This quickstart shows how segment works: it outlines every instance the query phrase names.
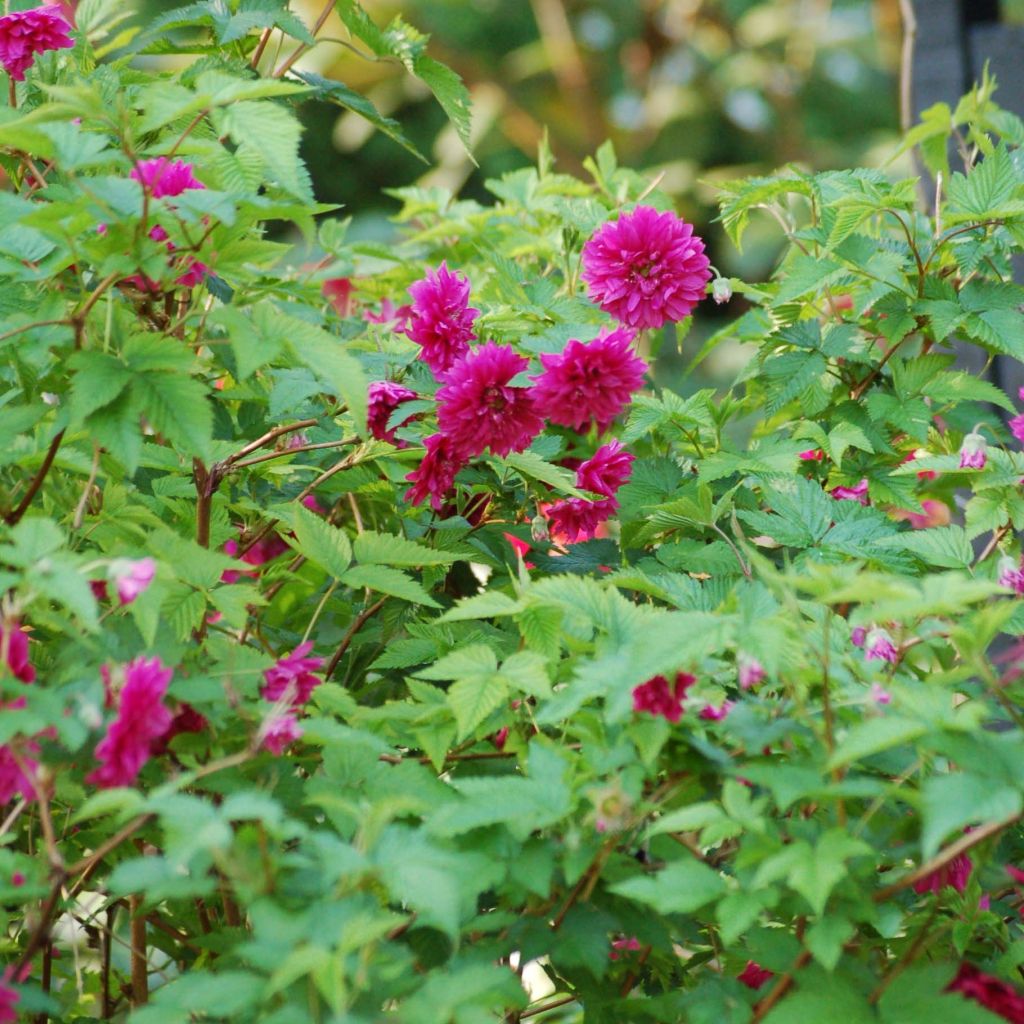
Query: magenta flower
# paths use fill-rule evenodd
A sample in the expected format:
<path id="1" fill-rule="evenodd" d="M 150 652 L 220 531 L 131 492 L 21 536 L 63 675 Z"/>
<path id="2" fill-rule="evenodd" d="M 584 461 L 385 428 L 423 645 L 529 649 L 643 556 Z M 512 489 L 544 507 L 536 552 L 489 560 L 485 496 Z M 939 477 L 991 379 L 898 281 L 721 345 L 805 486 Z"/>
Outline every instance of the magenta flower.
<path id="1" fill-rule="evenodd" d="M 152 745 L 166 733 L 172 722 L 172 714 L 162 702 L 174 671 L 164 666 L 158 658 L 147 659 L 140 657 L 127 664 L 124 670 L 124 683 L 120 690 L 117 716 L 96 748 L 95 753 L 100 765 L 85 780 L 102 788 L 131 785 L 150 756 Z"/>
<path id="2" fill-rule="evenodd" d="M 839 486 L 834 488 L 831 493 L 834 498 L 838 500 L 853 500 L 865 506 L 869 505 L 868 490 L 868 482 L 866 478 L 862 478 L 854 487 Z"/>
<path id="3" fill-rule="evenodd" d="M 467 278 L 452 271 L 443 262 L 436 271 L 427 270 L 427 277 L 410 285 L 409 292 L 413 300 L 407 333 L 411 340 L 421 347 L 421 356 L 436 376 L 443 373 L 468 351 L 470 341 L 474 340 L 473 323 L 480 310 L 469 307 L 470 284 Z"/>
<path id="4" fill-rule="evenodd" d="M 594 455 L 579 465 L 576 474 L 576 487 L 613 498 L 619 489 L 629 480 L 634 456 L 623 448 L 622 444 L 616 439 L 598 448 Z"/>
<path id="5" fill-rule="evenodd" d="M 20 994 L 6 983 L 6 971 L 3 979 L 0 979 L 0 1024 L 17 1024 L 18 1014 L 15 1008 L 20 1000 Z"/>
<path id="6" fill-rule="evenodd" d="M 561 353 L 539 355 L 544 372 L 531 378 L 535 381 L 534 399 L 538 412 L 554 423 L 583 432 L 593 420 L 603 432 L 628 404 L 632 395 L 641 388 L 647 364 L 635 355 L 632 346 L 634 332 L 623 328 L 618 328 L 609 332 L 603 330 L 599 336 L 587 344 L 571 338 Z"/>
<path id="7" fill-rule="evenodd" d="M 798 454 L 798 458 L 803 461 L 822 461 L 825 456 L 824 450 L 820 448 L 816 448 L 803 451 Z"/>
<path id="8" fill-rule="evenodd" d="M 389 381 L 374 381 L 368 387 L 368 428 L 373 438 L 386 441 L 400 448 L 407 448 L 409 443 L 396 438 L 395 430 L 410 420 L 410 416 L 392 428 L 388 427 L 389 419 L 396 408 L 403 403 L 416 399 L 418 395 L 413 391 L 397 383 Z"/>
<path id="9" fill-rule="evenodd" d="M 863 647 L 867 636 L 867 628 L 858 625 L 851 630 L 851 643 L 857 647 Z"/>
<path id="10" fill-rule="evenodd" d="M 913 887 L 916 893 L 934 892 L 939 893 L 946 886 L 951 886 L 959 893 L 964 893 L 974 864 L 966 854 L 960 854 L 951 861 L 926 877 L 914 883 Z"/>
<path id="11" fill-rule="evenodd" d="M 620 215 L 617 220 L 604 224 L 585 244 L 582 255 L 582 279 L 587 283 L 589 297 L 605 311 L 627 326 L 637 328 L 659 328 L 667 321 L 680 321 L 689 315 L 704 295 L 711 276 L 702 239 L 693 235 L 693 228 L 670 211 L 662 214 L 650 206 L 639 206 L 633 212 Z"/>
<path id="12" fill-rule="evenodd" d="M 558 543 L 565 544 L 574 543 L 581 539 L 588 540 L 594 537 L 599 527 L 611 517 L 618 508 L 618 504 L 613 497 L 593 502 L 579 498 L 562 499 L 550 505 L 546 510 L 550 537 Z"/>
<path id="13" fill-rule="evenodd" d="M 353 311 L 352 295 L 354 288 L 350 279 L 342 277 L 324 280 L 321 289 L 322 294 L 329 302 L 341 318 L 348 317 Z"/>
<path id="14" fill-rule="evenodd" d="M 735 706 L 734 702 L 726 700 L 719 706 L 710 705 L 705 705 L 699 713 L 699 718 L 708 721 L 719 721 L 724 720 Z"/>
<path id="15" fill-rule="evenodd" d="M 1014 437 L 1020 442 L 1024 443 L 1024 413 L 1013 418 L 1009 422 L 1009 426 Z"/>
<path id="16" fill-rule="evenodd" d="M 139 161 L 130 172 L 130 177 L 141 184 L 144 190 L 155 199 L 178 196 L 187 190 L 205 189 L 205 185 L 194 177 L 192 164 L 179 160 L 170 160 L 165 156 Z"/>
<path id="17" fill-rule="evenodd" d="M 638 712 L 645 712 L 654 716 L 661 716 L 671 723 L 678 723 L 682 714 L 682 703 L 688 688 L 697 680 L 689 673 L 681 672 L 676 674 L 674 683 L 670 684 L 665 676 L 658 675 L 633 689 L 633 711 Z"/>
<path id="18" fill-rule="evenodd" d="M 761 663 L 754 657 L 741 653 L 738 657 L 738 680 L 742 689 L 747 690 L 759 685 L 767 675 Z"/>
<path id="19" fill-rule="evenodd" d="M 260 694 L 267 700 L 277 702 L 287 695 L 293 708 L 307 703 L 312 692 L 323 680 L 313 673 L 322 666 L 323 659 L 319 657 L 307 657 L 313 646 L 311 642 L 306 642 L 299 645 L 292 653 L 281 658 L 272 666 L 263 672 L 265 681 Z"/>
<path id="20" fill-rule="evenodd" d="M 276 756 L 280 756 L 286 747 L 299 739 L 303 734 L 303 730 L 298 724 L 295 714 L 291 711 L 287 711 L 277 714 L 272 714 L 265 722 L 260 733 L 260 745 Z"/>
<path id="21" fill-rule="evenodd" d="M 231 557 L 238 557 L 247 564 L 258 567 L 276 558 L 290 550 L 289 545 L 276 532 L 272 532 L 247 548 L 241 556 L 237 555 L 241 546 L 238 540 L 231 539 L 224 543 L 224 552 Z M 253 577 L 257 576 L 257 572 L 241 572 L 237 570 L 230 569 L 224 571 L 221 576 L 221 582 L 228 583 L 236 582 L 243 575 Z"/>
<path id="22" fill-rule="evenodd" d="M 609 959 L 614 961 L 619 959 L 625 952 L 634 952 L 639 951 L 642 947 L 640 941 L 634 936 L 613 940 L 611 944 L 612 949 L 609 953 Z"/>
<path id="23" fill-rule="evenodd" d="M 866 634 L 865 645 L 865 660 L 881 660 L 895 664 L 899 657 L 898 651 L 893 642 L 891 637 L 887 631 L 878 627 L 874 627 Z"/>
<path id="24" fill-rule="evenodd" d="M 35 54 L 75 46 L 69 35 L 72 26 L 66 21 L 57 7 L 47 4 L 30 10 L 15 12 L 0 18 L 0 62 L 13 80 L 23 81 L 25 72 L 33 63 Z"/>
<path id="25" fill-rule="evenodd" d="M 773 971 L 764 968 L 752 960 L 748 960 L 743 971 L 736 977 L 741 983 L 754 990 L 760 989 L 765 983 L 775 976 Z"/>
<path id="26" fill-rule="evenodd" d="M 110 567 L 110 572 L 115 583 L 121 605 L 129 604 L 148 588 L 155 576 L 156 570 L 156 564 L 153 558 L 148 557 L 138 560 L 115 560 Z"/>
<path id="27" fill-rule="evenodd" d="M 944 991 L 960 993 L 964 998 L 977 1002 L 1012 1024 L 1021 1024 L 1024 1020 L 1024 996 L 1008 983 L 985 973 L 973 965 L 965 962 L 960 965 L 957 975 Z"/>
<path id="28" fill-rule="evenodd" d="M 985 438 L 981 435 L 973 432 L 965 435 L 960 452 L 959 468 L 968 468 L 981 469 L 985 467 L 987 459 L 987 444 Z"/>
<path id="29" fill-rule="evenodd" d="M 451 438 L 439 433 L 427 437 L 424 441 L 426 451 L 418 468 L 405 477 L 413 486 L 405 493 L 405 500 L 418 505 L 429 497 L 432 508 L 437 512 L 441 511 L 444 499 L 454 485 L 455 476 L 466 464 L 466 459 L 457 453 Z"/>
<path id="30" fill-rule="evenodd" d="M 444 385 L 437 392 L 439 430 L 450 439 L 456 451 L 466 457 L 479 455 L 488 447 L 494 455 L 503 456 L 526 449 L 543 427 L 543 422 L 535 410 L 531 389 L 511 385 L 510 380 L 528 367 L 528 359 L 516 354 L 510 346 L 487 342 L 457 360 L 443 376 Z"/>
<path id="31" fill-rule="evenodd" d="M 28 803 L 36 800 L 36 792 L 30 775 L 34 776 L 38 768 L 38 764 L 30 754 L 38 753 L 38 746 L 30 740 L 24 742 L 16 758 L 12 747 L 8 745 L 0 745 L 0 806 L 5 804 L 20 794 Z"/>
<path id="32" fill-rule="evenodd" d="M 875 703 L 883 706 L 891 703 L 892 697 L 890 693 L 886 690 L 877 682 L 873 682 L 870 689 L 870 699 Z"/>
<path id="33" fill-rule="evenodd" d="M 1024 563 L 1009 556 L 1005 556 L 999 561 L 997 582 L 1001 585 L 1013 590 L 1019 594 L 1024 594 Z"/>
<path id="34" fill-rule="evenodd" d="M 396 307 L 390 299 L 384 298 L 381 302 L 380 313 L 366 311 L 363 318 L 368 322 L 383 324 L 394 324 L 396 330 L 403 333 L 407 332 L 412 314 L 412 306 L 406 305 Z"/>
<path id="35" fill-rule="evenodd" d="M 36 677 L 36 672 L 29 660 L 29 647 L 28 638 L 18 622 L 8 623 L 9 632 L 5 633 L 4 628 L 0 624 L 0 650 L 6 651 L 6 666 L 13 676 L 24 683 L 32 683 Z"/>

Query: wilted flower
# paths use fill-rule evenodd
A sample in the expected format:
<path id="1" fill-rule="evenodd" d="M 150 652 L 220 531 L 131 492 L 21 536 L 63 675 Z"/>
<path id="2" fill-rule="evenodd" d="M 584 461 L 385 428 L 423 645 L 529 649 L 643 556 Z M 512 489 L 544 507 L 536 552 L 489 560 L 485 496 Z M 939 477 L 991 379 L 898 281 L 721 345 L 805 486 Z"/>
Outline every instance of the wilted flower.
<path id="1" fill-rule="evenodd" d="M 57 7 L 49 4 L 45 4 L 39 7 L 25 11 L 14 12 L 0 18 L 0 62 L 13 80 L 23 81 L 25 72 L 33 63 L 35 54 L 75 46 L 70 36 L 71 25 L 66 21 Z"/>
<path id="2" fill-rule="evenodd" d="M 638 206 L 635 210 L 603 225 L 583 247 L 581 277 L 586 282 L 590 298 L 622 323 L 635 328 L 659 328 L 666 322 L 683 320 L 704 296 L 711 275 L 702 240 L 693 235 L 693 227 L 670 211 L 662 213 L 649 206 Z"/>
<path id="3" fill-rule="evenodd" d="M 853 500 L 865 506 L 869 505 L 868 490 L 868 482 L 866 478 L 862 478 L 854 487 L 839 486 L 834 488 L 831 493 L 834 498 L 838 500 Z"/>
<path id="4" fill-rule="evenodd" d="M 418 468 L 406 476 L 406 480 L 414 485 L 405 493 L 405 500 L 418 505 L 429 497 L 431 505 L 435 511 L 440 511 L 445 497 L 454 485 L 455 476 L 466 464 L 466 459 L 455 451 L 455 447 L 450 438 L 443 434 L 437 433 L 424 439 L 425 453 Z"/>
<path id="5" fill-rule="evenodd" d="M 528 367 L 528 360 L 514 352 L 511 346 L 487 342 L 456 361 L 443 376 L 444 385 L 437 392 L 439 430 L 449 438 L 456 452 L 466 457 L 480 455 L 487 447 L 494 455 L 503 456 L 524 450 L 543 428 L 543 422 L 535 409 L 531 389 L 511 385 L 510 380 Z"/>
<path id="6" fill-rule="evenodd" d="M 887 631 L 878 627 L 873 627 L 867 634 L 865 641 L 865 660 L 882 660 L 892 663 L 897 663 L 899 655 L 891 637 Z"/>
<path id="7" fill-rule="evenodd" d="M 753 960 L 748 960 L 743 971 L 736 977 L 740 982 L 750 988 L 756 990 L 760 988 L 774 976 L 774 972 L 762 967 Z"/>
<path id="8" fill-rule="evenodd" d="M 634 456 L 623 448 L 622 444 L 617 440 L 613 440 L 598 448 L 594 455 L 579 465 L 576 474 L 576 487 L 612 498 L 629 479 Z"/>
<path id="9" fill-rule="evenodd" d="M 762 682 L 766 675 L 765 669 L 757 659 L 751 656 L 741 653 L 738 657 L 738 680 L 741 688 L 745 690 L 756 686 Z"/>
<path id="10" fill-rule="evenodd" d="M 130 176 L 133 180 L 138 181 L 153 198 L 176 197 L 189 190 L 205 189 L 205 185 L 194 176 L 192 164 L 181 160 L 172 160 L 162 156 L 155 158 L 139 161 L 131 171 Z"/>
<path id="11" fill-rule="evenodd" d="M 110 567 L 110 575 L 115 583 L 121 605 L 129 604 L 148 588 L 156 574 L 156 563 L 152 557 L 136 560 L 123 559 L 114 561 Z"/>
<path id="12" fill-rule="evenodd" d="M 265 722 L 260 732 L 260 745 L 275 755 L 280 756 L 286 747 L 303 736 L 303 730 L 298 724 L 295 714 L 291 711 L 271 714 Z"/>
<path id="13" fill-rule="evenodd" d="M 670 684 L 666 676 L 658 675 L 633 689 L 633 710 L 637 712 L 645 712 L 655 716 L 662 716 L 672 723 L 678 723 L 682 714 L 682 702 L 685 697 L 687 689 L 696 681 L 694 676 L 688 673 L 682 672 L 676 674 L 674 683 Z"/>
<path id="14" fill-rule="evenodd" d="M 158 658 L 147 659 L 139 657 L 124 667 L 124 683 L 120 690 L 117 716 L 94 752 L 100 764 L 85 780 L 102 788 L 130 785 L 150 756 L 152 744 L 165 734 L 171 724 L 172 715 L 162 701 L 174 671 L 165 667 Z"/>
<path id="15" fill-rule="evenodd" d="M 300 706 L 307 702 L 312 692 L 323 680 L 313 673 L 321 667 L 323 659 L 319 657 L 307 657 L 313 646 L 311 642 L 301 643 L 291 654 L 282 657 L 272 666 L 263 672 L 265 681 L 260 694 L 269 701 L 280 701 L 288 692 L 292 706 Z"/>
<path id="16" fill-rule="evenodd" d="M 633 394 L 641 388 L 647 364 L 635 355 L 632 345 L 635 333 L 623 328 L 602 332 L 588 344 L 571 338 L 560 354 L 541 353 L 540 360 L 545 372 L 530 378 L 537 382 L 532 394 L 538 411 L 553 423 L 583 431 L 593 420 L 603 432 L 628 404 Z"/>
<path id="17" fill-rule="evenodd" d="M 966 889 L 973 865 L 967 854 L 960 854 L 948 863 L 926 877 L 914 883 L 913 888 L 918 893 L 934 892 L 939 893 L 946 886 L 951 886 L 959 893 L 963 893 Z"/>
<path id="18" fill-rule="evenodd" d="M 962 963 L 955 977 L 946 988 L 946 992 L 958 992 L 964 997 L 980 1004 L 1013 1024 L 1020 1024 L 1024 1019 L 1024 996 L 1008 983 L 983 972 L 972 964 Z"/>
<path id="19" fill-rule="evenodd" d="M 441 374 L 468 351 L 470 341 L 474 340 L 473 323 L 480 310 L 469 307 L 470 284 L 467 278 L 452 271 L 443 262 L 436 271 L 427 271 L 426 277 L 410 286 L 409 291 L 413 299 L 407 334 L 413 342 L 421 346 L 421 357 L 435 374 Z"/>
<path id="20" fill-rule="evenodd" d="M 960 451 L 960 468 L 968 468 L 981 469 L 985 467 L 987 459 L 987 442 L 983 436 L 973 432 L 965 435 Z"/>
<path id="21" fill-rule="evenodd" d="M 29 660 L 29 645 L 27 636 L 18 622 L 9 622 L 7 633 L 0 624 L 0 649 L 6 653 L 6 666 L 13 676 L 24 683 L 32 683 L 36 677 L 36 672 Z"/>
<path id="22" fill-rule="evenodd" d="M 368 386 L 368 428 L 373 438 L 386 441 L 400 448 L 408 448 L 408 442 L 396 438 L 395 430 L 408 421 L 409 417 L 390 429 L 388 424 L 394 410 L 402 404 L 418 397 L 416 393 L 400 384 L 390 381 L 375 381 Z"/>
<path id="23" fill-rule="evenodd" d="M 616 778 L 604 786 L 589 791 L 588 795 L 594 807 L 594 820 L 596 832 L 622 831 L 628 826 L 632 811 L 633 801 L 624 789 L 620 778 Z"/>

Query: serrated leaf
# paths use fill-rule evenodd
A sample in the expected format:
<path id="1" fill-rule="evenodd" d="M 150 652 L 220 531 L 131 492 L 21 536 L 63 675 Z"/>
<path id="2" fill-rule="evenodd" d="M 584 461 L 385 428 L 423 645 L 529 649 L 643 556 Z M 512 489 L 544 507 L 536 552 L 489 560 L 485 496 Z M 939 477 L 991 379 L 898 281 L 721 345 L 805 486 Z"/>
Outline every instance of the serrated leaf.
<path id="1" fill-rule="evenodd" d="M 690 914 L 715 899 L 725 891 L 725 883 L 717 872 L 695 859 L 677 860 L 654 875 L 633 877 L 609 886 L 609 890 L 618 895 L 651 907 L 661 914 Z"/>
<path id="2" fill-rule="evenodd" d="M 457 740 L 460 741 L 468 736 L 494 711 L 503 705 L 508 699 L 508 684 L 502 676 L 492 676 L 461 679 L 452 684 L 447 693 L 447 703 L 454 713 L 458 729 Z"/>
<path id="3" fill-rule="evenodd" d="M 291 515 L 291 522 L 298 548 L 310 561 L 324 569 L 332 576 L 339 579 L 344 576 L 352 561 L 352 548 L 348 538 L 343 530 L 329 524 L 326 520 L 303 507 L 297 507 Z"/>
<path id="4" fill-rule="evenodd" d="M 356 536 L 354 544 L 354 556 L 361 563 L 368 563 L 410 567 L 451 564 L 458 556 L 453 553 L 429 548 L 397 535 L 380 533 L 370 530 L 366 530 Z"/>
<path id="5" fill-rule="evenodd" d="M 435 608 L 440 606 L 424 589 L 421 584 L 406 573 L 390 567 L 375 565 L 357 565 L 347 570 L 342 578 L 342 582 L 354 588 L 365 587 L 380 593 L 400 598 L 411 603 Z"/>

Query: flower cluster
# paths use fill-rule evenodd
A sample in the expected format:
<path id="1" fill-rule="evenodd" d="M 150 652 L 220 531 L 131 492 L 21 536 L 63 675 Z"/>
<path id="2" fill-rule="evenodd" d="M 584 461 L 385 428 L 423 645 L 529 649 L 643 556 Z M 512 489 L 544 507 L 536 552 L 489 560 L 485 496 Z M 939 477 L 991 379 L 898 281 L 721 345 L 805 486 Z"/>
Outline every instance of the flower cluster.
<path id="1" fill-rule="evenodd" d="M 469 343 L 476 338 L 473 325 L 479 310 L 469 307 L 470 284 L 467 278 L 449 270 L 443 261 L 436 271 L 427 271 L 426 277 L 410 286 L 409 291 L 413 299 L 406 333 L 411 340 L 421 347 L 421 357 L 435 374 L 442 374 L 469 350 Z"/>
<path id="2" fill-rule="evenodd" d="M 657 675 L 633 689 L 633 709 L 637 712 L 645 712 L 654 716 L 662 716 L 671 723 L 677 723 L 683 714 L 683 702 L 688 688 L 696 682 L 695 677 L 689 673 L 681 672 L 676 674 L 675 681 L 671 684 L 665 676 Z"/>
<path id="3" fill-rule="evenodd" d="M 30 10 L 14 12 L 0 18 L 0 63 L 14 81 L 23 81 L 27 70 L 33 65 L 35 54 L 61 49 L 72 48 L 74 43 L 69 34 L 72 28 L 56 5 L 46 4 Z"/>
<path id="4" fill-rule="evenodd" d="M 117 716 L 94 751 L 100 766 L 87 776 L 87 781 L 102 788 L 131 785 L 150 756 L 154 743 L 161 739 L 171 726 L 173 716 L 163 702 L 173 671 L 162 664 L 158 658 L 146 659 L 140 657 L 125 665 L 119 693 L 115 695 L 110 672 L 105 673 L 108 704 L 117 703 Z"/>
<path id="5" fill-rule="evenodd" d="M 275 705 L 260 731 L 260 744 L 272 753 L 279 756 L 285 748 L 302 736 L 302 729 L 297 720 L 301 708 L 307 703 L 313 691 L 323 680 L 314 673 L 322 667 L 322 658 L 308 656 L 313 646 L 311 642 L 301 643 L 292 653 L 282 657 L 264 672 L 264 683 L 261 689 L 261 697 Z"/>
<path id="6" fill-rule="evenodd" d="M 621 323 L 633 328 L 658 328 L 668 321 L 683 320 L 704 296 L 711 275 L 703 241 L 694 235 L 692 226 L 670 211 L 661 213 L 649 205 L 639 207 L 604 225 L 584 246 L 582 276 L 592 300 Z"/>
<path id="7" fill-rule="evenodd" d="M 591 458 L 581 463 L 576 472 L 576 486 L 603 496 L 598 502 L 575 498 L 561 500 L 549 506 L 546 512 L 551 539 L 563 543 L 573 543 L 581 538 L 588 539 L 594 536 L 598 527 L 613 515 L 619 506 L 616 496 L 618 489 L 629 480 L 634 457 L 624 449 L 619 441 L 613 440 L 599 448 Z"/>

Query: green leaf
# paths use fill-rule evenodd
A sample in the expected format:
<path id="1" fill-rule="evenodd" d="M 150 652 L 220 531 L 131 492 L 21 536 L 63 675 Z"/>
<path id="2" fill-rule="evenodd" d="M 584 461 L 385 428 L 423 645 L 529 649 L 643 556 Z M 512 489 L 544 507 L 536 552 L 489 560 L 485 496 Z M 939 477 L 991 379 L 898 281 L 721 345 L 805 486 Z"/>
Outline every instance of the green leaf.
<path id="1" fill-rule="evenodd" d="M 654 875 L 646 876 L 636 876 L 609 886 L 611 892 L 654 908 L 658 913 L 665 914 L 679 913 L 686 914 L 692 913 L 718 897 L 725 891 L 725 883 L 718 873 L 701 862 L 691 858 L 674 862 Z"/>
<path id="2" fill-rule="evenodd" d="M 246 145 L 259 154 L 268 171 L 286 191 L 307 202 L 314 201 L 308 173 L 299 155 L 301 125 L 294 115 L 283 106 L 273 101 L 248 100 L 236 102 L 214 111 L 213 118 L 219 132 L 230 136 L 235 145 Z"/>
<path id="3" fill-rule="evenodd" d="M 302 506 L 294 508 L 290 519 L 299 551 L 315 564 L 326 570 L 330 575 L 338 579 L 344 576 L 352 561 L 352 550 L 348 537 L 342 529 L 331 525 L 324 519 Z"/>
<path id="4" fill-rule="evenodd" d="M 411 603 L 431 607 L 439 607 L 438 603 L 423 589 L 422 585 L 406 573 L 389 567 L 373 565 L 358 565 L 347 570 L 342 578 L 342 582 L 353 588 L 365 587 L 378 592 L 403 599 Z"/>
<path id="5" fill-rule="evenodd" d="M 922 853 L 925 859 L 934 856 L 943 841 L 953 832 L 971 824 L 981 824 L 1007 820 L 1020 813 L 1024 804 L 1020 790 L 1000 783 L 988 776 L 963 772 L 933 776 L 925 780 L 923 787 L 923 812 Z"/>
<path id="6" fill-rule="evenodd" d="M 828 769 L 838 768 L 889 749 L 910 743 L 928 733 L 928 727 L 920 721 L 892 716 L 856 723 L 840 741 L 828 762 Z"/>
<path id="7" fill-rule="evenodd" d="M 973 561 L 974 553 L 963 527 L 954 525 L 946 527 L 935 527 L 925 530 L 918 530 L 903 532 L 890 537 L 880 538 L 877 543 L 884 547 L 895 547 L 912 552 L 928 564 L 948 568 L 968 568 Z"/>
<path id="8" fill-rule="evenodd" d="M 917 962 L 896 976 L 891 985 L 887 986 L 878 1003 L 882 1024 L 918 1024 L 922 1021 L 933 1021 L 937 1024 L 995 1024 L 1004 1019 L 975 1001 L 967 999 L 959 992 L 948 992 L 947 988 L 955 973 L 954 965 L 949 963 L 925 963 Z"/>
<path id="9" fill-rule="evenodd" d="M 361 563 L 368 563 L 410 567 L 451 564 L 458 556 L 454 553 L 432 549 L 397 535 L 380 533 L 370 530 L 366 530 L 356 536 L 354 544 L 354 556 Z"/>
<path id="10" fill-rule="evenodd" d="M 447 703 L 454 713 L 458 729 L 456 740 L 460 741 L 473 733 L 476 728 L 493 712 L 505 704 L 508 698 L 508 684 L 503 676 L 497 675 L 484 677 L 476 677 L 459 680 L 452 684 L 447 693 Z"/>
<path id="11" fill-rule="evenodd" d="M 417 677 L 430 680 L 448 680 L 472 678 L 484 679 L 497 671 L 497 657 L 492 648 L 484 644 L 471 644 L 456 649 L 439 660 L 433 665 L 416 673 Z"/>
<path id="12" fill-rule="evenodd" d="M 469 93 L 458 74 L 447 66 L 427 56 L 420 56 L 415 61 L 413 67 L 414 72 L 430 89 L 452 123 L 458 136 L 471 160 L 476 163 L 472 156 L 470 145 L 471 111 Z"/>
<path id="13" fill-rule="evenodd" d="M 136 374 L 131 382 L 134 397 L 154 429 L 165 436 L 183 455 L 199 457 L 205 461 L 210 461 L 213 424 L 212 410 L 207 397 L 207 388 L 199 381 L 186 375 L 158 372 Z"/>

